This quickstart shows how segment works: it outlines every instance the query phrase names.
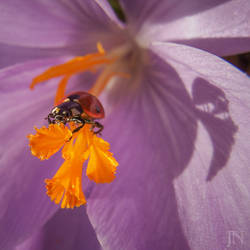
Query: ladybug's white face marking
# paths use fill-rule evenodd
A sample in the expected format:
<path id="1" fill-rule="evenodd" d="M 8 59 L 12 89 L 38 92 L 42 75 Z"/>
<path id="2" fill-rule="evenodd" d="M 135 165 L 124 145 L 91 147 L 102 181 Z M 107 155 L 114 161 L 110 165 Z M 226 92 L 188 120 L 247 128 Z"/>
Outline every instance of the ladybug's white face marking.
<path id="1" fill-rule="evenodd" d="M 70 100 L 71 99 L 67 98 L 62 101 L 64 102 L 69 102 Z"/>
<path id="2" fill-rule="evenodd" d="M 52 114 L 58 114 L 60 110 L 58 107 L 55 107 L 52 111 L 51 110 Z"/>
<path id="3" fill-rule="evenodd" d="M 101 111 L 100 107 L 97 105 L 95 107 L 97 113 L 100 113 Z"/>

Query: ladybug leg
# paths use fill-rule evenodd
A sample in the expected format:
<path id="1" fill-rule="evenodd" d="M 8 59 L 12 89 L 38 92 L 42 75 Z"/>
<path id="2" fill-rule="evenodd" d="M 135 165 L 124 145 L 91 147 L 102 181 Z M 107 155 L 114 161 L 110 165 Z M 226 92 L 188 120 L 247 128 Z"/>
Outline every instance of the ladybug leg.
<path id="1" fill-rule="evenodd" d="M 98 134 L 101 135 L 101 132 L 104 128 L 104 126 L 98 122 L 95 121 L 92 126 L 92 130 L 94 133 L 94 134 Z M 97 131 L 94 131 L 93 130 L 95 127 L 99 128 L 98 129 Z"/>
<path id="2" fill-rule="evenodd" d="M 72 133 L 78 132 L 85 124 L 85 120 L 81 117 L 75 117 L 70 120 L 73 121 L 77 123 L 80 123 L 81 125 L 77 127 L 77 128 L 72 131 Z"/>
<path id="3" fill-rule="evenodd" d="M 95 134 L 101 134 L 99 133 L 103 130 L 104 126 L 98 122 L 91 120 L 89 120 L 85 119 L 85 123 L 93 125 L 91 127 L 91 131 Z M 94 131 L 94 127 L 95 129 L 97 126 L 98 130 L 96 131 Z"/>
<path id="4" fill-rule="evenodd" d="M 82 124 L 72 131 L 72 133 L 78 132 L 85 124 L 86 123 Z"/>
<path id="5" fill-rule="evenodd" d="M 85 124 L 84 118 L 83 120 L 81 117 L 75 117 L 73 118 L 68 120 L 68 121 L 72 121 L 76 123 L 80 123 L 81 125 L 76 128 L 72 131 L 72 134 L 78 132 Z M 72 139 L 72 135 L 67 141 L 68 142 Z"/>
<path id="6" fill-rule="evenodd" d="M 99 129 L 95 132 L 93 133 L 97 134 L 101 134 L 101 132 L 104 128 L 104 126 L 98 122 L 95 122 L 95 126 Z"/>
<path id="7" fill-rule="evenodd" d="M 44 119 L 48 120 L 49 125 L 50 124 L 54 122 L 50 119 L 50 118 L 52 114 L 50 112 L 49 115 Z"/>
<path id="8" fill-rule="evenodd" d="M 49 116 L 49 114 L 47 118 L 44 119 L 47 119 L 49 124 L 53 123 L 52 122 Z"/>

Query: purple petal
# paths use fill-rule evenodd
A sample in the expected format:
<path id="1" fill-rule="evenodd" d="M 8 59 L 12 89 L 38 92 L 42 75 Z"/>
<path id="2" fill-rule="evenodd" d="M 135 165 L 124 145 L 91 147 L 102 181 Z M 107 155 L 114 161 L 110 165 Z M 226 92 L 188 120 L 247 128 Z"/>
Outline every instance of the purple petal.
<path id="1" fill-rule="evenodd" d="M 41 227 L 53 214 L 58 209 L 58 205 L 54 205 L 46 194 L 44 179 L 52 177 L 62 162 L 60 154 L 55 155 L 49 161 L 42 161 L 32 156 L 28 146 L 28 142 L 27 135 L 36 131 L 32 130 L 34 126 L 40 127 L 46 123 L 44 119 L 53 106 L 53 100 L 55 95 L 56 87 L 55 83 L 60 79 L 54 79 L 47 83 L 42 83 L 31 92 L 28 87 L 33 77 L 48 67 L 62 62 L 62 59 L 47 59 L 47 60 L 31 62 L 11 67 L 4 70 L 0 71 L 1 107 L 2 111 L 0 115 L 1 120 L 0 135 L 1 133 L 0 162 L 1 167 L 0 170 L 1 195 L 0 202 L 1 206 L 0 221 L 1 225 L 0 234 L 0 249 L 10 249 L 18 243 L 23 241 L 35 230 Z M 82 85 L 82 89 L 86 89 L 87 85 L 83 85 L 84 80 L 78 87 Z"/>
<path id="2" fill-rule="evenodd" d="M 127 14 L 131 20 L 131 27 L 140 26 L 140 31 L 139 38 L 142 42 L 147 43 L 151 41 L 172 41 L 193 46 L 199 48 L 203 49 L 221 56 L 246 52 L 250 50 L 250 6 L 248 0 L 231 1 L 223 0 L 209 0 L 201 1 L 197 0 L 185 1 L 166 1 L 159 3 L 155 1 L 146 1 L 139 0 L 130 2 L 125 0 L 123 1 Z M 137 14 L 140 9 L 140 18 Z"/>
<path id="3" fill-rule="evenodd" d="M 132 1 L 128 0 L 121 0 L 121 3 L 125 11 L 126 17 L 127 17 L 128 23 L 138 28 L 141 28 L 141 26 L 148 22 L 152 24 L 158 24 L 170 22 L 187 16 L 191 16 L 204 11 L 208 10 L 231 0 L 206 0 L 202 1 L 196 0 L 191 0 L 187 2 L 185 1 L 178 1 L 174 0 L 162 1 L 160 2 L 156 0 L 147 1 L 139 0 Z M 140 10 L 140 15 L 138 15 L 138 10 Z"/>
<path id="4" fill-rule="evenodd" d="M 60 48 L 61 47 L 72 47 L 85 48 L 98 41 L 105 40 L 105 36 L 112 31 L 117 30 L 117 24 L 114 18 L 110 19 L 110 10 L 107 17 L 106 13 L 107 9 L 106 7 L 105 9 L 106 1 L 99 0 L 98 3 L 90 0 L 83 1 L 79 0 L 62 1 L 58 0 L 52 1 L 48 1 L 37 0 L 39 1 L 28 0 L 20 4 L 20 2 L 16 0 L 12 0 L 7 2 L 1 2 L 0 7 L 1 14 L 0 19 L 0 27 L 1 31 L 0 38 L 0 42 L 10 45 L 37 47 L 43 48 L 52 47 Z"/>
<path id="5" fill-rule="evenodd" d="M 68 56 L 74 57 L 76 56 L 83 55 L 83 50 L 78 48 L 49 48 L 43 49 L 39 48 L 32 48 L 17 46 L 13 46 L 4 44 L 0 44 L 0 55 L 1 53 L 0 62 L 0 68 L 2 68 L 15 64 L 25 62 L 30 60 L 46 58 L 54 57 L 63 55 Z M 93 51 L 96 51 L 96 48 L 93 48 Z"/>
<path id="6" fill-rule="evenodd" d="M 159 249 L 206 250 L 226 248 L 230 232 L 250 232 L 250 215 L 249 182 L 250 172 L 248 167 L 249 155 L 249 78 L 226 62 L 210 54 L 184 46 L 159 43 L 152 47 L 157 56 L 151 56 L 152 68 L 145 68 L 141 87 L 138 92 L 129 92 L 129 83 L 126 84 L 117 99 L 112 113 L 106 120 L 104 136 L 111 144 L 111 149 L 120 164 L 118 168 L 116 179 L 113 183 L 94 187 L 88 201 L 87 211 L 102 246 L 108 249 Z M 230 249 L 248 249 L 249 239 L 245 238 L 244 245 L 234 246 Z M 242 243 L 236 238 L 237 244 Z"/>
<path id="7" fill-rule="evenodd" d="M 249 115 L 250 99 L 249 90 L 250 78 L 224 61 L 210 54 L 186 46 L 158 43 L 152 49 L 162 58 L 168 58 L 168 62 L 175 68 L 185 83 L 186 88 L 191 92 L 199 121 L 194 154 L 184 173 L 176 180 L 175 185 L 179 215 L 186 235 L 192 249 L 215 249 L 220 246 L 225 248 L 230 245 L 231 249 L 248 249 L 250 241 L 245 234 L 244 244 L 237 237 L 233 246 L 232 238 L 250 231 L 250 214 L 249 209 L 250 201 L 248 193 L 250 189 L 249 184 L 250 173 L 249 168 Z"/>
<path id="8" fill-rule="evenodd" d="M 174 189 L 173 180 L 183 172 L 187 163 L 191 157 L 196 133 L 197 122 L 194 116 L 193 106 L 181 80 L 171 67 L 155 58 L 154 67 L 149 67 L 144 70 L 143 87 L 137 92 L 129 91 L 129 82 L 123 85 L 124 89 L 120 89 L 117 97 L 117 101 L 112 104 L 113 110 L 107 118 L 103 137 L 111 143 L 111 149 L 120 164 L 117 170 L 117 176 L 113 183 L 97 186 L 93 189 L 88 202 L 87 212 L 96 231 L 99 240 L 104 249 L 184 249 L 189 249 L 178 215 L 177 203 Z"/>
<path id="9" fill-rule="evenodd" d="M 53 172 L 60 163 L 59 156 L 54 157 L 47 163 L 52 166 L 44 169 L 44 163 L 32 156 L 29 150 L 26 135 L 31 133 L 34 125 L 39 125 L 43 119 L 48 103 L 52 101 L 51 85 L 43 88 L 44 94 L 36 92 L 29 94 L 29 89 L 17 88 L 13 89 L 9 87 L 11 91 L 7 91 L 7 86 L 12 84 L 12 80 L 17 84 L 28 85 L 30 79 L 22 71 L 13 78 L 11 70 L 7 70 L 1 72 L 1 103 L 4 111 L 0 115 L 2 125 L 0 129 L 1 139 L 1 171 L 1 214 L 0 218 L 1 226 L 0 236 L 1 234 L 0 249 L 9 249 L 15 245 L 17 241 L 21 241 L 36 228 L 40 227 L 55 211 L 57 207 L 53 206 L 46 195 L 44 180 L 47 177 L 51 177 Z"/>
<path id="10" fill-rule="evenodd" d="M 29 249 L 42 250 L 72 250 L 70 249 L 79 250 L 87 249 L 92 250 L 97 250 L 101 249 L 95 233 L 88 219 L 84 206 L 73 210 L 59 210 L 43 227 L 39 232 L 34 233 L 31 238 L 26 241 L 18 246 L 16 250 L 25 250 Z"/>

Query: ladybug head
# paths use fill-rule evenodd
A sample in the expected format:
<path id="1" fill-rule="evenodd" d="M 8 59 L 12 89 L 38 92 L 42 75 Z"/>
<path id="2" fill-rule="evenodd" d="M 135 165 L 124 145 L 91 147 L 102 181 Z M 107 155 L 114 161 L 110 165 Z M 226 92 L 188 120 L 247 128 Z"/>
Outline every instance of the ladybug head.
<path id="1" fill-rule="evenodd" d="M 51 113 L 49 113 L 48 118 L 49 123 L 64 123 L 64 125 L 67 121 L 67 117 L 68 118 L 70 117 L 70 113 L 69 110 L 65 110 L 58 107 L 54 107 L 56 108 L 52 109 Z"/>
<path id="2" fill-rule="evenodd" d="M 83 113 L 81 106 L 77 103 L 69 100 L 70 101 L 64 102 L 62 103 L 52 109 L 51 113 L 49 113 L 48 118 L 49 123 L 63 123 L 65 124 L 73 119 L 73 118 L 78 117 Z"/>

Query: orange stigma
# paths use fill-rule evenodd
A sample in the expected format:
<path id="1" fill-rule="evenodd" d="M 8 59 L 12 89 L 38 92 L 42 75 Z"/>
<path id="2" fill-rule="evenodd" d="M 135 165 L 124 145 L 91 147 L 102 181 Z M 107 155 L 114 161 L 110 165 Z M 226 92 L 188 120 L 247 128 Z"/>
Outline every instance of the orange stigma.
<path id="1" fill-rule="evenodd" d="M 119 165 L 109 150 L 109 144 L 92 132 L 90 125 L 86 125 L 79 131 L 73 134 L 72 133 L 76 125 L 72 124 L 70 129 L 62 124 L 50 124 L 48 128 L 44 127 L 40 129 L 36 128 L 37 134 L 28 136 L 30 142 L 29 144 L 32 154 L 42 160 L 47 159 L 52 155 L 57 152 L 63 147 L 62 152 L 62 156 L 65 160 L 53 178 L 45 180 L 48 196 L 57 204 L 61 203 L 61 208 L 72 208 L 77 207 L 86 203 L 86 200 L 82 190 L 82 174 L 83 166 L 88 159 L 86 175 L 92 180 L 97 183 L 109 183 L 115 178 L 116 168 Z"/>

